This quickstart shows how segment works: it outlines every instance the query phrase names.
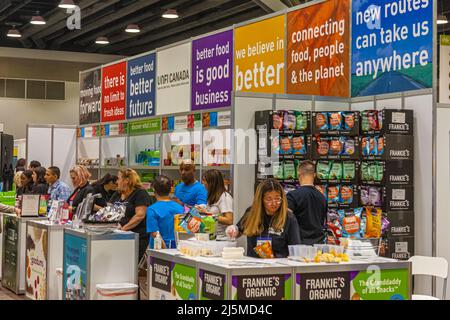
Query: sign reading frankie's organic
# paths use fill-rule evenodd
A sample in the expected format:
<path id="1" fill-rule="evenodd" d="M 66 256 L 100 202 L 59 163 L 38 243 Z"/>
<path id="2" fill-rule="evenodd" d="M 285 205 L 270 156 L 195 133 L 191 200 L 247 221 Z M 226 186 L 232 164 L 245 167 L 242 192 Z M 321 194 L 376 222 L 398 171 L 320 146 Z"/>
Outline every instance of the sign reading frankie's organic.
<path id="1" fill-rule="evenodd" d="M 80 78 L 79 113 L 79 121 L 80 125 L 83 125 L 95 123 L 99 123 L 101 119 L 100 114 L 101 113 L 102 97 L 101 69 L 99 68 L 97 69 L 80 73 Z"/>
<path id="2" fill-rule="evenodd" d="M 238 276 L 232 276 L 232 296 L 233 300 L 290 300 L 292 295 L 291 293 L 292 285 L 292 278 L 291 274 L 280 274 L 274 275 L 266 274 L 268 275 Z"/>

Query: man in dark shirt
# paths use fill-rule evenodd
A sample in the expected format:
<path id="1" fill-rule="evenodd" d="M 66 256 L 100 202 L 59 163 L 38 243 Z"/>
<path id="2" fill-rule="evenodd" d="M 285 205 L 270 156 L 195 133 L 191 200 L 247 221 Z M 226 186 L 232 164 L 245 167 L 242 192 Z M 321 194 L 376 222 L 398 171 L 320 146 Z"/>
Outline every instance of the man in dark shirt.
<path id="1" fill-rule="evenodd" d="M 303 244 L 310 245 L 324 243 L 326 236 L 325 230 L 327 218 L 327 203 L 323 194 L 315 188 L 314 184 L 315 172 L 315 164 L 309 160 L 301 162 L 298 168 L 298 174 L 301 187 L 296 190 L 292 191 L 287 194 L 288 206 L 293 212 L 297 219 L 299 225 L 301 242 Z"/>

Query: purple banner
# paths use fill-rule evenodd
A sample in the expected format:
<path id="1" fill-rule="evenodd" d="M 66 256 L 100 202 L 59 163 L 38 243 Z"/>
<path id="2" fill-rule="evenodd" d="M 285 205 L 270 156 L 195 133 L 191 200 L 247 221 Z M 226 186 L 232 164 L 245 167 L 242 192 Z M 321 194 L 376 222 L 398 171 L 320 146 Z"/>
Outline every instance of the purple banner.
<path id="1" fill-rule="evenodd" d="M 233 32 L 231 30 L 193 41 L 192 48 L 192 75 L 193 73 L 191 102 L 192 110 L 202 110 L 225 107 L 231 106 L 231 98 L 233 73 Z"/>

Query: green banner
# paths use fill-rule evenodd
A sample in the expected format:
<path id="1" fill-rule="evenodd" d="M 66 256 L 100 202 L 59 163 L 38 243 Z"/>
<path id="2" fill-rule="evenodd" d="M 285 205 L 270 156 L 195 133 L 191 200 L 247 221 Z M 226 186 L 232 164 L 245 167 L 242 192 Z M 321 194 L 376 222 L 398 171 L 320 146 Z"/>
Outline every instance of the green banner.
<path id="1" fill-rule="evenodd" d="M 193 267 L 175 263 L 172 273 L 173 285 L 175 289 L 176 295 L 176 300 L 197 300 L 196 269 L 197 268 Z"/>
<path id="2" fill-rule="evenodd" d="M 158 117 L 154 119 L 146 120 L 133 122 L 129 124 L 129 133 L 132 135 L 147 133 L 151 133 L 160 132 L 161 130 L 161 121 Z"/>
<path id="3" fill-rule="evenodd" d="M 351 289 L 351 300 L 409 300 L 409 273 L 408 269 L 386 270 L 381 270 L 378 268 L 372 270 L 362 271 L 353 273 L 352 277 L 353 279 Z"/>

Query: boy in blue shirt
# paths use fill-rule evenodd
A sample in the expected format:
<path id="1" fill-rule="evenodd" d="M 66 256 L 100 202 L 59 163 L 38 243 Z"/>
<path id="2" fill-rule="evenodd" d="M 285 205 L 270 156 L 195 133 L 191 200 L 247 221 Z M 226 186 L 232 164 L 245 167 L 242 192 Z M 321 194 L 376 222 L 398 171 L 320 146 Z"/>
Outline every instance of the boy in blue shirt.
<path id="1" fill-rule="evenodd" d="M 157 202 L 147 208 L 147 233 L 150 233 L 150 248 L 154 249 L 154 239 L 157 235 L 157 232 L 159 232 L 163 240 L 162 248 L 176 248 L 174 229 L 174 216 L 177 214 L 183 214 L 184 210 L 183 206 L 171 200 L 169 196 L 171 188 L 171 180 L 166 176 L 161 175 L 154 181 L 153 186 L 156 196 Z"/>
<path id="2" fill-rule="evenodd" d="M 195 165 L 191 162 L 193 161 L 185 160 L 180 164 L 180 172 L 181 178 L 183 182 L 176 186 L 175 191 L 175 196 L 174 200 L 181 205 L 186 205 L 190 207 L 197 205 L 202 205 L 206 206 L 208 194 L 206 188 L 200 182 L 196 180 L 195 175 Z"/>

